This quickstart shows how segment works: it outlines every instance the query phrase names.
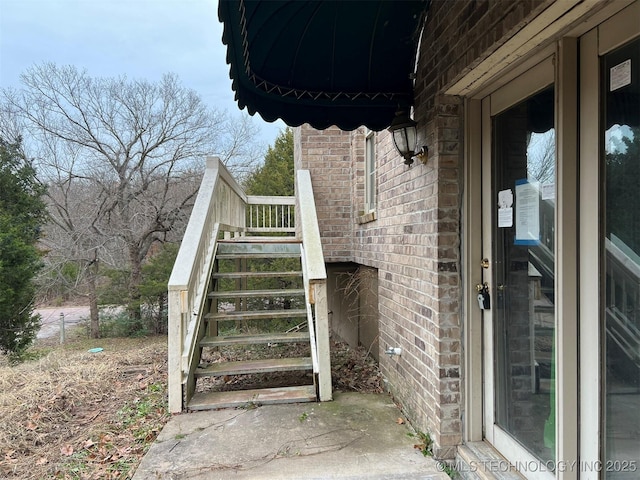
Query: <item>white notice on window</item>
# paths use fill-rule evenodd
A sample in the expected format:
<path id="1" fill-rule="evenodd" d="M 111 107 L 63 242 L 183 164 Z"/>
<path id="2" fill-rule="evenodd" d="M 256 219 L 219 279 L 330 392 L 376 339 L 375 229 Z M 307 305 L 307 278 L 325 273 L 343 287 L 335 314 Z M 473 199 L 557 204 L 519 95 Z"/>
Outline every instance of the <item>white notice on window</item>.
<path id="1" fill-rule="evenodd" d="M 499 208 L 498 213 L 498 228 L 508 228 L 513 226 L 513 208 Z"/>
<path id="2" fill-rule="evenodd" d="M 610 69 L 610 91 L 613 91 L 623 87 L 631 84 L 632 81 L 631 76 L 631 59 L 629 59 L 615 66 Z"/>
<path id="3" fill-rule="evenodd" d="M 511 189 L 509 189 L 498 192 L 498 228 L 508 228 L 513 226 L 513 194 Z"/>
<path id="4" fill-rule="evenodd" d="M 547 184 L 543 184 L 541 188 L 542 188 L 541 194 L 542 198 L 542 200 L 554 200 L 555 198 L 555 184 L 553 183 L 549 183 Z"/>
<path id="5" fill-rule="evenodd" d="M 516 228 L 515 245 L 535 245 L 539 244 L 540 238 L 540 223 L 539 219 L 540 213 L 540 203 L 539 184 L 536 182 L 530 182 L 525 179 L 516 181 Z"/>

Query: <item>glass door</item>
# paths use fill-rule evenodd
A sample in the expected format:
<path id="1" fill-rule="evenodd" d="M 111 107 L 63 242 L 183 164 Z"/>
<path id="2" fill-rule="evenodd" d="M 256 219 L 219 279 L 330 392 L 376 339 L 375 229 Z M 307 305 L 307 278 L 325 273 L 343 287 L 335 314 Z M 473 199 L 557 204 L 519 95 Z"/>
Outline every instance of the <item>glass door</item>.
<path id="1" fill-rule="evenodd" d="M 614 14 L 580 37 L 580 167 L 579 171 L 580 237 L 580 285 L 579 289 L 580 317 L 580 356 L 579 363 L 580 385 L 580 437 L 581 480 L 640 479 L 640 318 L 640 96 L 640 2 L 633 2 Z"/>
<path id="2" fill-rule="evenodd" d="M 604 223 L 602 227 L 604 238 L 601 244 L 605 275 L 603 299 L 604 309 L 602 313 L 604 362 L 603 382 L 605 463 L 605 478 L 622 479 L 636 479 L 640 477 L 640 370 L 640 197 L 639 192 L 640 184 L 640 38 L 607 54 L 602 57 L 604 111 L 602 141 L 604 146 L 602 156 L 604 176 Z"/>
<path id="3" fill-rule="evenodd" d="M 555 300 L 556 158 L 555 91 L 553 84 L 553 62 L 549 59 L 483 101 L 483 232 L 483 249 L 486 259 L 483 283 L 477 287 L 482 293 L 484 288 L 490 295 L 489 308 L 483 311 L 485 380 L 485 437 L 515 465 L 531 465 L 530 478 L 552 478 L 555 461 L 555 337 L 556 327 Z"/>

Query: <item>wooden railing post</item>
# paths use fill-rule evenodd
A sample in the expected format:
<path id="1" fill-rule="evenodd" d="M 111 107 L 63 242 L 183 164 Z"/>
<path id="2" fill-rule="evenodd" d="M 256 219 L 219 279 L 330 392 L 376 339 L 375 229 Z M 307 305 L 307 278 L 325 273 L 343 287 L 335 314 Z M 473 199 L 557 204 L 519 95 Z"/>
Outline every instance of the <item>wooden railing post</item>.
<path id="1" fill-rule="evenodd" d="M 318 388 L 320 400 L 325 401 L 332 400 L 329 330 L 326 277 L 326 270 L 324 259 L 310 174 L 308 170 L 297 170 L 296 175 L 296 230 L 302 241 L 305 251 L 306 269 L 310 291 L 308 296 L 312 299 L 315 315 L 316 343 L 318 358 Z"/>
<path id="2" fill-rule="evenodd" d="M 182 374 L 182 370 L 181 359 L 182 355 L 183 323 L 180 301 L 180 291 L 170 289 L 168 293 L 168 359 L 167 363 L 168 375 L 168 405 L 170 413 L 178 413 L 182 411 L 183 405 Z"/>
<path id="3" fill-rule="evenodd" d="M 332 384 L 331 373 L 330 350 L 330 337 L 328 317 L 327 292 L 326 280 L 312 286 L 315 291 L 315 309 L 316 331 L 317 347 L 319 368 L 318 379 L 318 391 L 320 401 L 328 401 L 332 400 Z"/>

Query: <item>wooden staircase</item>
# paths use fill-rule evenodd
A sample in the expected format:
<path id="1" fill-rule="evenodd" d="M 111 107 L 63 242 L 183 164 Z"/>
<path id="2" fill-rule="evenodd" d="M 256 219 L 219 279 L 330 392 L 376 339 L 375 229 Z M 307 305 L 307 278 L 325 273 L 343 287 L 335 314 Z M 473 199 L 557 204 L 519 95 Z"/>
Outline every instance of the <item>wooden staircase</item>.
<path id="1" fill-rule="evenodd" d="M 194 387 L 194 393 L 186 406 L 192 410 L 240 407 L 255 404 L 269 404 L 317 401 L 317 396 L 308 325 L 308 319 L 302 273 L 300 242 L 292 237 L 281 236 L 263 237 L 242 236 L 218 241 L 203 326 L 196 353 L 197 367 L 192 370 L 190 382 Z"/>
<path id="2" fill-rule="evenodd" d="M 198 193 L 168 284 L 168 402 L 170 412 L 240 406 L 250 404 L 332 400 L 331 364 L 330 359 L 327 277 L 310 173 L 306 170 L 296 170 L 296 196 L 247 196 L 218 157 L 209 157 Z"/>

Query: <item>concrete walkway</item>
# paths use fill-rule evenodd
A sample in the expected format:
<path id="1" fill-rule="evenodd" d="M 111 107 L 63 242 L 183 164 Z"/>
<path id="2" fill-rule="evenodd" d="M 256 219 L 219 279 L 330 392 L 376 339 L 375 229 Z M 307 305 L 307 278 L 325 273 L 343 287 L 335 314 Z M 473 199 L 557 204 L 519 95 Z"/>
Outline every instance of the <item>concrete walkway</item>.
<path id="1" fill-rule="evenodd" d="M 236 479 L 330 479 L 449 480 L 439 463 L 421 453 L 413 446 L 418 442 L 407 425 L 397 421 L 402 415 L 388 395 L 343 393 L 335 395 L 334 402 L 262 406 L 248 409 L 230 409 L 189 413 L 174 416 L 163 429 L 136 471 L 133 480 L 180 479 L 219 480 Z"/>

